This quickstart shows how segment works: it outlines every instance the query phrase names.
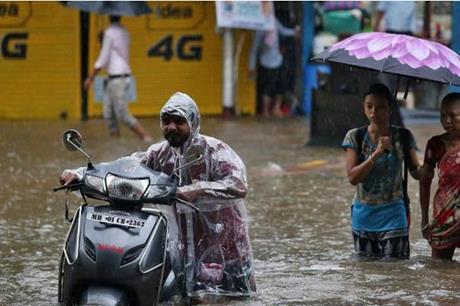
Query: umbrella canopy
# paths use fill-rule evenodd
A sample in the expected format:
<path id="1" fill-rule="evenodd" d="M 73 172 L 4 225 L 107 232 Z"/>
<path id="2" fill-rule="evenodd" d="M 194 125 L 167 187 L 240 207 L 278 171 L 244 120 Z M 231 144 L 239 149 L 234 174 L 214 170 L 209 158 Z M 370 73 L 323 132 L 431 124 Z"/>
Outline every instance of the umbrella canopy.
<path id="1" fill-rule="evenodd" d="M 329 48 L 313 58 L 314 61 L 324 61 L 340 63 L 358 67 L 366 68 L 382 72 L 422 79 L 453 85 L 460 85 L 460 56 L 452 50 L 445 46 L 435 42 L 406 35 L 375 32 L 367 32 L 354 35 L 333 45 Z"/>
<path id="2" fill-rule="evenodd" d="M 128 16 L 136 16 L 153 13 L 151 9 L 145 1 L 63 1 L 64 5 L 81 10 L 87 12 L 105 15 Z"/>

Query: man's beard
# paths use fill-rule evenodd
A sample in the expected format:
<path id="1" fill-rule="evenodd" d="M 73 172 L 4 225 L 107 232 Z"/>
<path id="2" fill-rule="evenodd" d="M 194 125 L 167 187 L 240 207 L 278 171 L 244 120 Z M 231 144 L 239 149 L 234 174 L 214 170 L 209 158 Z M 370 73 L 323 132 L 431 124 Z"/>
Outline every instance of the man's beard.
<path id="1" fill-rule="evenodd" d="M 165 138 L 172 147 L 180 147 L 187 141 L 188 137 L 188 135 L 184 136 L 177 133 L 169 133 L 164 136 Z"/>

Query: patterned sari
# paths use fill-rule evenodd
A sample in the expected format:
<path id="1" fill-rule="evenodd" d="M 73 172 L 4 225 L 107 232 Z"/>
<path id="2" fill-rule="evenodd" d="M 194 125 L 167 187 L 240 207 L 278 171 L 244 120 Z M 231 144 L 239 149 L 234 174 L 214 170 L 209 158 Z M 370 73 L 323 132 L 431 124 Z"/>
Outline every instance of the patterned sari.
<path id="1" fill-rule="evenodd" d="M 425 162 L 433 165 L 437 165 L 439 181 L 437 190 L 433 200 L 433 218 L 430 225 L 430 229 L 429 241 L 431 246 L 436 249 L 442 249 L 454 247 L 460 247 L 460 145 L 447 151 L 443 142 L 439 137 L 434 137 L 427 143 L 427 150 L 425 158 Z"/>

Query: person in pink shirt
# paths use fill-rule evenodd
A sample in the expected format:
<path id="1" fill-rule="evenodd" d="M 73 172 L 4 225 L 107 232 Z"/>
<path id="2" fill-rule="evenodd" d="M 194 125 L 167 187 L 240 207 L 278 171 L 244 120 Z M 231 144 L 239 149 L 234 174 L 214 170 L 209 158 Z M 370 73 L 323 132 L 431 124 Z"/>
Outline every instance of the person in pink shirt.
<path id="1" fill-rule="evenodd" d="M 109 16 L 110 26 L 104 31 L 101 49 L 97 61 L 95 62 L 93 71 L 86 79 L 84 83 L 84 89 L 88 90 L 91 86 L 96 76 L 104 67 L 108 74 L 108 78 L 104 96 L 103 116 L 110 131 L 111 136 L 116 137 L 120 137 L 120 130 L 118 125 L 118 121 L 122 121 L 138 136 L 145 142 L 152 142 L 152 138 L 147 133 L 135 117 L 128 110 L 127 92 L 131 79 L 131 69 L 129 63 L 129 52 L 130 36 L 127 30 L 120 24 L 121 16 Z"/>

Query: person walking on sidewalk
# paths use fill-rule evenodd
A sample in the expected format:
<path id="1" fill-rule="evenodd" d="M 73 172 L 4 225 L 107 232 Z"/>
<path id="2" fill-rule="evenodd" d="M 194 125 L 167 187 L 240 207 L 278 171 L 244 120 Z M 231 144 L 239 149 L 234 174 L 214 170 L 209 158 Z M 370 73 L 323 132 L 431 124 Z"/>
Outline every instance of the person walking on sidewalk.
<path id="1" fill-rule="evenodd" d="M 260 30 L 255 32 L 249 58 L 249 78 L 254 79 L 257 62 L 260 66 L 258 78 L 259 76 L 260 80 L 262 97 L 262 105 L 261 112 L 263 117 L 268 117 L 272 115 L 276 117 L 284 117 L 281 110 L 282 98 L 285 91 L 283 87 L 282 72 L 283 56 L 280 50 L 279 39 L 279 35 L 294 37 L 299 34 L 300 27 L 292 28 L 284 27 L 276 18 L 275 23 L 275 29 L 264 31 Z"/>
<path id="2" fill-rule="evenodd" d="M 99 56 L 94 65 L 94 69 L 84 82 L 84 89 L 88 90 L 91 86 L 96 75 L 104 68 L 107 70 L 108 76 L 107 84 L 105 87 L 103 111 L 103 116 L 110 131 L 111 136 L 116 137 L 120 137 L 120 130 L 118 124 L 119 120 L 123 122 L 139 137 L 146 142 L 150 142 L 153 140 L 147 133 L 137 119 L 130 114 L 128 107 L 127 92 L 131 79 L 131 69 L 129 63 L 129 50 L 130 36 L 127 30 L 120 23 L 122 17 L 109 15 L 110 25 L 104 32 L 102 46 Z"/>

